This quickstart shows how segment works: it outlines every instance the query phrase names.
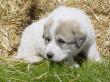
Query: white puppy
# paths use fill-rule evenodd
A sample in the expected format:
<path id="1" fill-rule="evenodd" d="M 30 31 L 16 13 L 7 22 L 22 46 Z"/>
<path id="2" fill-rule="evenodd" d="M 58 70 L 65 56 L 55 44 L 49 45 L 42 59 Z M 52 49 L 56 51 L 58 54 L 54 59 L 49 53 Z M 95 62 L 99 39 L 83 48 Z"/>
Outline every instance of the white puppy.
<path id="1" fill-rule="evenodd" d="M 64 7 L 61 6 L 56 9 L 49 15 L 47 20 L 48 20 L 45 25 L 44 32 L 44 36 L 46 43 L 46 52 L 47 58 L 53 61 L 57 61 L 58 62 L 63 60 L 68 59 L 69 63 L 72 63 L 72 65 L 74 61 L 74 57 L 78 55 L 80 53 L 84 53 L 79 55 L 84 55 L 88 60 L 93 61 L 98 61 L 100 60 L 100 56 L 96 48 L 95 32 L 94 34 L 94 32 L 89 18 L 82 10 L 74 8 Z"/>
<path id="2" fill-rule="evenodd" d="M 74 58 L 80 53 L 84 53 L 80 55 L 84 55 L 88 60 L 93 61 L 98 61 L 100 60 L 100 56 L 96 48 L 96 45 L 95 34 L 92 27 L 89 17 L 81 10 L 76 8 L 72 8 L 60 6 L 61 7 L 56 8 L 47 18 L 39 20 L 39 21 L 34 23 L 25 29 L 24 33 L 23 33 L 20 46 L 18 50 L 18 54 L 15 58 L 19 59 L 23 59 L 31 63 L 38 62 L 42 60 L 42 57 L 44 57 L 52 61 L 60 62 L 61 61 L 68 61 L 69 63 L 74 65 L 75 63 Z M 45 42 L 44 44 L 44 40 L 45 38 Z M 46 47 L 45 45 L 46 43 Z"/>

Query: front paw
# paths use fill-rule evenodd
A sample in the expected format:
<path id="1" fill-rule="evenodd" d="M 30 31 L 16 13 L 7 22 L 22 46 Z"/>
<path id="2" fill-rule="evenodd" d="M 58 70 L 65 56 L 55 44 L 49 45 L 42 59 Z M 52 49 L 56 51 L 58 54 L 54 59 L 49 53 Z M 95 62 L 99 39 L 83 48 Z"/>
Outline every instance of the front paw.
<path id="1" fill-rule="evenodd" d="M 34 56 L 28 56 L 30 57 L 25 57 L 24 60 L 25 61 L 28 63 L 33 64 L 35 64 L 40 62 L 44 59 L 42 57 Z"/>

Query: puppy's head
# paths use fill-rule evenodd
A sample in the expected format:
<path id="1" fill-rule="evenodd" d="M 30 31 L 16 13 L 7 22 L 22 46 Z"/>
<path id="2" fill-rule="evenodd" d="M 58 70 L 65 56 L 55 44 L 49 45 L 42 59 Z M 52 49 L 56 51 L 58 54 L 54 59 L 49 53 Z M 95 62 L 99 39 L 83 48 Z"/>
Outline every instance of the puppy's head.
<path id="1" fill-rule="evenodd" d="M 51 19 L 45 24 L 44 30 L 44 34 L 43 36 L 45 40 L 46 48 L 46 57 L 51 60 L 54 61 L 55 61 L 59 62 L 64 60 L 70 56 L 70 57 L 73 56 L 74 56 L 79 53 L 80 49 L 85 41 L 86 40 L 86 36 L 82 31 L 80 28 L 80 26 L 77 22 L 73 21 L 55 21 Z"/>

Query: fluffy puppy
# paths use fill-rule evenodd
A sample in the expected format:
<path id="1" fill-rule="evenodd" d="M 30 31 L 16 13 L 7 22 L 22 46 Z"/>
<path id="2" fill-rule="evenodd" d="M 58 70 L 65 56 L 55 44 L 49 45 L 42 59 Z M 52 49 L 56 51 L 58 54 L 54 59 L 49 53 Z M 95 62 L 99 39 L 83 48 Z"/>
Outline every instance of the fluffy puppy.
<path id="1" fill-rule="evenodd" d="M 84 53 L 81 55 L 84 55 L 88 60 L 93 61 L 98 61 L 100 60 L 100 56 L 96 48 L 96 45 L 95 34 L 89 18 L 82 10 L 75 8 L 71 8 L 61 6 L 56 9 L 49 15 L 47 20 L 48 20 L 45 25 L 44 32 L 44 37 L 46 44 L 46 55 L 48 59 L 54 61 L 59 62 L 64 60 L 68 60 L 69 63 L 74 65 L 75 63 L 74 58 L 80 53 Z"/>
<path id="2" fill-rule="evenodd" d="M 43 56 L 44 57 L 52 61 L 60 62 L 61 61 L 66 61 L 73 65 L 75 65 L 75 63 L 74 59 L 79 53 L 83 53 L 85 57 L 87 57 L 88 60 L 93 61 L 98 61 L 100 60 L 100 56 L 96 48 L 96 45 L 95 34 L 89 18 L 82 10 L 76 8 L 72 8 L 61 6 L 57 8 L 45 18 L 40 20 L 39 21 L 34 23 L 25 29 L 22 35 L 21 42 L 19 47 L 17 56 L 14 57 L 17 59 L 23 59 L 29 62 L 29 63 L 33 63 L 41 61 Z"/>

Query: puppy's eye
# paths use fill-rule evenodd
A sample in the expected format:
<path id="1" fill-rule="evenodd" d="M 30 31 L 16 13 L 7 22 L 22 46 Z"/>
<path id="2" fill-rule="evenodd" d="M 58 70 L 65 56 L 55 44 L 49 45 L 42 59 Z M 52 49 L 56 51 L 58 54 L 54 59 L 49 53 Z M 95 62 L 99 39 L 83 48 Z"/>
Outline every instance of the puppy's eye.
<path id="1" fill-rule="evenodd" d="M 58 43 L 62 44 L 66 43 L 63 39 L 59 39 L 58 42 Z"/>
<path id="2" fill-rule="evenodd" d="M 44 35 L 43 33 L 43 38 L 45 38 Z"/>
<path id="3" fill-rule="evenodd" d="M 47 44 L 52 40 L 48 37 L 45 38 L 45 43 Z"/>

